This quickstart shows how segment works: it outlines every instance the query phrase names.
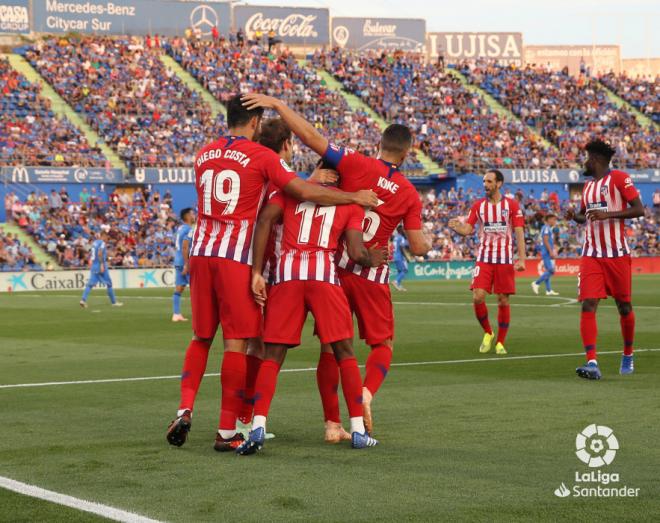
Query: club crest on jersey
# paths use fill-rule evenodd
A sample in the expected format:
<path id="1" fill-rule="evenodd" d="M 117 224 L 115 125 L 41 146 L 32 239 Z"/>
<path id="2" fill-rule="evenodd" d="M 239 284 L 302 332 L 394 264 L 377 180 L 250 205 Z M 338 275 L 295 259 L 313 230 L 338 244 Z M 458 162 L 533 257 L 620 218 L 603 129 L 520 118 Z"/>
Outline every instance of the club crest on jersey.
<path id="1" fill-rule="evenodd" d="M 502 217 L 506 219 L 507 218 L 509 214 L 509 210 L 507 209 L 502 209 L 501 214 L 502 212 Z"/>
<path id="2" fill-rule="evenodd" d="M 608 186 L 605 185 L 601 187 L 600 191 L 602 196 L 607 196 L 608 192 Z"/>

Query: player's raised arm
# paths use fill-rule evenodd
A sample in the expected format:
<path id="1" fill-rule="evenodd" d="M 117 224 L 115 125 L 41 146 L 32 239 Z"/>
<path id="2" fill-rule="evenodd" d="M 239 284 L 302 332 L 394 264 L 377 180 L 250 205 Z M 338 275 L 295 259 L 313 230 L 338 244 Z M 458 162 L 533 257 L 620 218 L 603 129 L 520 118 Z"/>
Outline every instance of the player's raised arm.
<path id="1" fill-rule="evenodd" d="M 303 143 L 320 155 L 325 154 L 329 144 L 328 140 L 318 132 L 316 128 L 301 116 L 281 101 L 273 97 L 256 93 L 249 93 L 242 97 L 243 103 L 249 110 L 260 107 L 274 110 L 277 112 L 294 134 L 298 136 Z"/>
<path id="2" fill-rule="evenodd" d="M 338 190 L 330 189 L 315 184 L 309 183 L 299 178 L 294 178 L 282 188 L 289 195 L 301 201 L 310 201 L 322 205 L 335 205 L 356 204 L 363 207 L 375 207 L 378 203 L 378 199 L 375 192 L 368 190 L 363 190 L 351 193 Z"/>

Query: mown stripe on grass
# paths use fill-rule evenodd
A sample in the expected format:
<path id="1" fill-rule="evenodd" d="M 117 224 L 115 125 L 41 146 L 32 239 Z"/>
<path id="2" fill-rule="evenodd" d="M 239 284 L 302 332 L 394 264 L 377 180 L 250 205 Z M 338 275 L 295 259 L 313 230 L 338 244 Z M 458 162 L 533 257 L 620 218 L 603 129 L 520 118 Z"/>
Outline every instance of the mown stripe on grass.
<path id="1" fill-rule="evenodd" d="M 469 359 L 392 363 L 391 367 L 399 367 L 456 364 L 486 362 L 495 362 L 565 357 L 583 356 L 585 352 L 576 352 L 572 353 L 545 354 L 535 355 L 485 357 Z M 53 386 L 113 383 L 158 380 L 179 379 L 181 375 L 167 375 L 165 376 L 154 376 L 87 380 L 67 381 L 34 383 L 14 384 L 6 384 L 0 385 L 0 389 L 25 388 Z M 316 367 L 309 367 L 307 368 L 294 368 L 280 370 L 284 373 L 306 372 L 317 371 Z M 602 355 L 621 354 L 621 350 L 616 350 L 612 351 L 599 351 L 598 356 Z M 660 351 L 657 347 L 650 349 L 635 349 L 635 353 L 646 352 L 655 352 Z M 221 373 L 206 373 L 204 377 L 217 377 Z"/>

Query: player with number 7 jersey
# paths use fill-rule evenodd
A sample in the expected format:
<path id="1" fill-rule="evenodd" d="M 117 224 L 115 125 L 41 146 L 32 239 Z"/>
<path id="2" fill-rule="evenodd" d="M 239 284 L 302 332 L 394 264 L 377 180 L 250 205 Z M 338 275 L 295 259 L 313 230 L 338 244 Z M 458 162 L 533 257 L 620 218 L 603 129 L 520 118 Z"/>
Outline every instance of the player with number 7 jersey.
<path id="1" fill-rule="evenodd" d="M 168 429 L 167 438 L 171 444 L 179 446 L 185 442 L 196 395 L 206 367 L 208 351 L 220 324 L 225 348 L 221 372 L 222 398 L 219 428 L 215 449 L 221 451 L 233 449 L 240 443 L 236 430 L 236 420 L 242 406 L 245 393 L 247 339 L 261 336 L 262 314 L 252 297 L 250 288 L 252 248 L 254 225 L 269 182 L 294 197 L 326 205 L 344 204 L 375 205 L 376 195 L 365 192 L 351 193 L 329 189 L 308 183 L 299 178 L 275 152 L 253 141 L 259 135 L 263 110 L 249 110 L 243 106 L 239 96 L 235 96 L 226 104 L 229 135 L 220 138 L 202 148 L 194 162 L 199 217 L 193 237 L 190 255 L 190 266 L 193 338 L 185 357 L 181 383 L 181 400 L 177 416 Z"/>

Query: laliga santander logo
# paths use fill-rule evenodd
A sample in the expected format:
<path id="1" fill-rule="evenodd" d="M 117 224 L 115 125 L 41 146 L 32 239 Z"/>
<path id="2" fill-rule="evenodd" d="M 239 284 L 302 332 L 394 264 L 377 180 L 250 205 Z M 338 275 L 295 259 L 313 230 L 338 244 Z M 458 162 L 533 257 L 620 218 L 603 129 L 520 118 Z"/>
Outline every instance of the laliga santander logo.
<path id="1" fill-rule="evenodd" d="M 619 448 L 619 443 L 611 428 L 601 425 L 591 424 L 578 433 L 576 439 L 576 456 L 591 468 L 597 468 L 612 463 Z"/>
<path id="2" fill-rule="evenodd" d="M 297 13 L 291 14 L 284 18 L 265 18 L 263 12 L 257 12 L 246 21 L 245 28 L 245 32 L 251 38 L 257 30 L 266 33 L 273 29 L 279 37 L 304 38 L 317 37 L 318 33 L 312 24 L 316 19 L 317 15 L 304 15 Z"/>

